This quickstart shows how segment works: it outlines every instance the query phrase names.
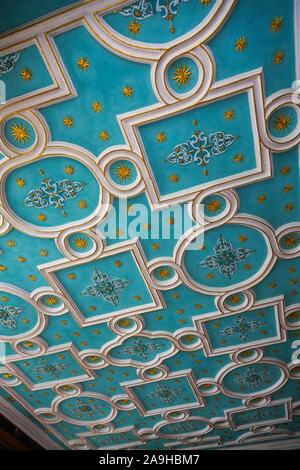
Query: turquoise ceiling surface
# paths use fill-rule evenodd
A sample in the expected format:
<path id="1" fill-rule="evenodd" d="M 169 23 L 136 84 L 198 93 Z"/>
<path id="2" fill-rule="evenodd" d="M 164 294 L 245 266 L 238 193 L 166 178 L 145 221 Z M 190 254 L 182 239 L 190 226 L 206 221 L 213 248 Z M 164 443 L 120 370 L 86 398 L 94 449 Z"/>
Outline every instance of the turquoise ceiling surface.
<path id="1" fill-rule="evenodd" d="M 0 411 L 47 449 L 87 449 L 180 450 L 300 447 L 300 331 L 299 252 L 300 243 L 299 204 L 299 88 L 300 0 L 147 0 L 129 1 L 97 0 L 77 1 L 65 0 L 17 2 L 4 2 L 0 25 Z"/>

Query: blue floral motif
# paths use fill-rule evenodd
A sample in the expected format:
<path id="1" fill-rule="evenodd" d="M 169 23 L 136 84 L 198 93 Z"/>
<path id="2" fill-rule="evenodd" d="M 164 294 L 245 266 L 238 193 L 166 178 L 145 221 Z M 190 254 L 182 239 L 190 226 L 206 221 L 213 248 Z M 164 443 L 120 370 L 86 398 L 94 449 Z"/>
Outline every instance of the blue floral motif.
<path id="1" fill-rule="evenodd" d="M 234 336 L 236 335 L 244 341 L 248 338 L 248 333 L 257 330 L 263 325 L 266 323 L 262 321 L 247 321 L 246 319 L 242 318 L 237 320 L 236 320 L 233 326 L 227 327 L 222 331 L 218 332 L 218 334 L 230 336 Z"/>
<path id="2" fill-rule="evenodd" d="M 160 382 L 159 382 L 156 388 L 156 392 L 152 392 L 152 393 L 148 395 L 148 398 L 158 399 L 165 403 L 171 404 L 174 400 L 174 396 L 175 397 L 181 394 L 186 390 L 184 389 L 172 389 Z"/>
<path id="3" fill-rule="evenodd" d="M 14 317 L 16 317 L 23 311 L 23 307 L 18 307 L 8 306 L 4 307 L 0 305 L 0 323 L 2 326 L 6 326 L 13 329 L 16 329 L 16 322 Z"/>
<path id="4" fill-rule="evenodd" d="M 174 19 L 169 16 L 176 16 L 179 10 L 179 6 L 183 3 L 186 3 L 190 0 L 171 0 L 167 1 L 163 0 L 140 0 L 139 2 L 132 4 L 134 5 L 127 6 L 119 10 L 120 14 L 124 16 L 133 17 L 140 20 L 144 20 L 150 17 L 154 16 L 155 13 L 160 13 L 163 19 Z"/>
<path id="5" fill-rule="evenodd" d="M 227 148 L 233 144 L 237 138 L 230 134 L 226 134 L 221 131 L 216 132 L 206 135 L 203 131 L 199 131 L 196 127 L 195 135 L 194 133 L 187 141 L 176 146 L 173 152 L 168 157 L 168 161 L 173 164 L 177 164 L 183 166 L 190 164 L 195 164 L 204 167 L 204 174 L 208 174 L 206 167 L 214 156 L 220 155 L 226 152 Z M 197 125 L 195 120 L 195 126 Z"/>
<path id="6" fill-rule="evenodd" d="M 77 197 L 79 191 L 83 190 L 84 183 L 76 182 L 71 181 L 73 180 L 65 179 L 60 181 L 56 181 L 49 179 L 45 177 L 42 182 L 40 186 L 29 191 L 28 195 L 25 200 L 23 204 L 27 206 L 34 206 L 38 208 L 54 207 L 61 209 L 64 215 L 67 215 L 63 209 L 64 204 L 69 200 Z M 44 171 L 40 171 L 41 174 L 44 175 Z"/>
<path id="7" fill-rule="evenodd" d="M 220 273 L 224 275 L 230 280 L 237 269 L 238 263 L 243 261 L 249 256 L 254 253 L 255 250 L 240 248 L 234 249 L 231 243 L 222 238 L 222 234 L 218 240 L 217 245 L 214 249 L 216 255 L 211 255 L 206 258 L 206 260 L 202 261 L 198 266 L 209 268 L 211 269 L 218 268 Z"/>
<path id="8" fill-rule="evenodd" d="M 93 417 L 94 417 L 97 410 L 102 408 L 104 405 L 97 404 L 91 403 L 93 404 L 88 403 L 85 401 L 80 399 L 76 399 L 76 407 L 71 410 L 75 413 L 82 413 L 88 416 Z"/>
<path id="9" fill-rule="evenodd" d="M 148 359 L 149 355 L 152 351 L 156 351 L 163 347 L 163 345 L 162 344 L 152 343 L 145 343 L 140 339 L 136 340 L 134 340 L 132 345 L 126 347 L 121 350 L 120 353 L 123 354 L 135 355 L 144 358 L 144 359 Z"/>
<path id="10" fill-rule="evenodd" d="M 99 272 L 96 268 L 93 277 L 94 285 L 87 287 L 85 291 L 81 292 L 81 295 L 96 296 L 102 296 L 104 300 L 109 302 L 116 306 L 118 305 L 119 299 L 119 295 L 118 291 L 123 289 L 129 285 L 132 281 L 123 280 L 117 279 L 112 280 L 108 274 Z"/>
<path id="11" fill-rule="evenodd" d="M 69 367 L 69 364 L 58 363 L 56 362 L 51 363 L 49 360 L 42 358 L 40 361 L 40 365 L 36 366 L 32 371 L 32 372 L 40 374 L 48 374 L 53 377 L 58 378 L 60 377 L 61 371 L 62 371 Z"/>
<path id="12" fill-rule="evenodd" d="M 15 64 L 19 58 L 20 54 L 20 52 L 14 52 L 1 57 L 0 58 L 0 74 L 4 74 L 9 72 L 13 70 L 15 65 Z"/>
<path id="13" fill-rule="evenodd" d="M 237 379 L 233 380 L 233 382 L 247 385 L 249 388 L 256 389 L 261 385 L 262 380 L 266 379 L 268 377 L 274 375 L 272 374 L 274 373 L 270 372 L 259 373 L 255 367 L 251 366 L 249 366 L 249 368 L 244 376 Z"/>

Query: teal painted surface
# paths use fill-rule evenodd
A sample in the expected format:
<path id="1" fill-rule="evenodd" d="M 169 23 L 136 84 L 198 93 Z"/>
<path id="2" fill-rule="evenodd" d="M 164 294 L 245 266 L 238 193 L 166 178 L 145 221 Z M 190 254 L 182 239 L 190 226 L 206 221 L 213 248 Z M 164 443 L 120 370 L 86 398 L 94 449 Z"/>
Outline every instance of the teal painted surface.
<path id="1" fill-rule="evenodd" d="M 283 3 L 281 0 L 268 1 L 252 0 L 250 9 L 248 0 L 240 0 L 231 16 L 220 32 L 208 44 L 214 55 L 217 67 L 216 80 L 221 80 L 263 66 L 265 79 L 266 95 L 270 95 L 279 89 L 290 88 L 296 78 L 295 61 L 294 36 L 293 1 Z M 273 33 L 269 26 L 276 15 L 285 19 L 278 33 Z M 248 47 L 242 52 L 236 51 L 235 42 L 246 35 Z M 283 50 L 285 54 L 282 64 L 277 65 L 273 60 L 274 52 Z M 231 60 L 223 60 L 228 55 Z"/>
<path id="2" fill-rule="evenodd" d="M 259 271 L 267 255 L 267 246 L 263 235 L 258 231 L 249 227 L 232 224 L 228 224 L 221 228 L 215 228 L 205 233 L 204 238 L 201 236 L 194 242 L 193 246 L 206 247 L 195 251 L 195 249 L 185 251 L 184 262 L 188 272 L 194 280 L 203 285 L 220 288 L 229 286 L 244 281 Z M 227 251 L 228 254 L 217 255 L 217 247 L 220 246 L 220 236 L 226 243 L 231 243 L 231 247 Z M 209 261 L 212 257 L 216 258 L 216 267 L 209 267 Z M 247 237 L 246 241 L 240 242 L 241 235 Z M 245 255 L 241 255 L 241 250 L 249 250 Z M 228 268 L 230 271 L 223 271 Z"/>
<path id="3" fill-rule="evenodd" d="M 108 416 L 111 410 L 111 406 L 103 401 L 99 399 L 90 397 L 84 397 L 82 398 L 70 398 L 63 401 L 59 406 L 61 411 L 64 415 L 83 422 L 94 421 L 104 418 Z"/>
<path id="4" fill-rule="evenodd" d="M 24 166 L 10 173 L 6 181 L 6 190 L 9 195 L 8 202 L 14 212 L 28 222 L 35 225 L 48 227 L 61 225 L 78 220 L 83 219 L 93 213 L 99 203 L 100 193 L 99 184 L 89 169 L 84 165 L 76 160 L 64 157 L 53 157 L 44 159 Z M 25 180 L 26 184 L 22 187 L 18 186 L 18 178 Z M 66 170 L 70 165 L 73 169 L 73 173 L 69 175 Z M 80 207 L 80 201 L 87 201 L 87 207 Z M 39 191 L 42 191 L 42 196 L 39 198 Z M 64 182 L 60 186 L 59 182 Z M 53 194 L 49 198 L 49 193 Z"/>
<path id="5" fill-rule="evenodd" d="M 135 394 L 142 402 L 147 411 L 152 414 L 156 414 L 155 410 L 166 409 L 166 410 L 186 405 L 188 401 L 193 407 L 198 401 L 186 377 L 180 377 L 182 378 L 163 380 L 156 382 L 145 383 L 140 385 L 132 386 L 132 390 Z"/>
<path id="6" fill-rule="evenodd" d="M 42 16 L 50 13 L 56 10 L 73 4 L 82 3 L 82 1 L 74 0 L 51 0 L 51 4 L 48 0 L 32 0 L 25 2 L 21 0 L 17 0 L 13 3 L 5 0 L 1 6 L 0 32 L 2 33 L 6 31 L 20 26 L 30 21 L 37 19 Z"/>
<path id="7" fill-rule="evenodd" d="M 156 101 L 150 82 L 150 66 L 128 61 L 121 57 L 114 55 L 98 43 L 83 26 L 82 26 L 55 37 L 55 41 L 76 90 L 80 91 L 78 97 L 71 100 L 50 106 L 41 110 L 49 125 L 53 139 L 73 143 L 84 147 L 97 156 L 104 150 L 112 145 L 120 144 L 124 142 L 122 134 L 116 119 L 116 115 L 155 103 Z M 90 65 L 87 71 L 79 69 L 76 62 L 86 56 Z M 68 128 L 64 127 L 63 120 L 67 114 L 73 117 L 75 123 L 73 127 Z M 124 96 L 121 90 L 129 85 L 135 90 L 133 96 Z M 103 104 L 103 112 L 94 112 L 92 104 L 96 101 Z M 109 133 L 108 140 L 101 140 L 99 135 L 103 130 Z M 68 44 L 72 44 L 71 52 Z"/>
<path id="8" fill-rule="evenodd" d="M 4 74 L 0 72 L 0 79 L 5 83 L 6 91 L 6 101 L 10 99 L 18 97 L 24 94 L 28 94 L 49 86 L 53 84 L 53 80 L 37 47 L 33 45 L 20 50 L 20 54 L 19 58 L 15 63 L 13 68 L 8 72 Z M 24 80 L 22 76 L 22 71 L 25 69 L 31 72 L 31 78 Z"/>
<path id="9" fill-rule="evenodd" d="M 249 342 L 255 341 L 259 342 L 263 339 L 268 339 L 270 340 L 277 337 L 277 330 L 276 319 L 273 307 L 267 307 L 237 315 L 227 316 L 218 320 L 211 320 L 204 322 L 205 327 L 212 346 L 215 351 L 224 348 L 224 346 L 240 346 Z"/>
<path id="10" fill-rule="evenodd" d="M 139 126 L 139 131 L 143 141 L 146 153 L 154 173 L 161 195 L 167 195 L 232 175 L 236 176 L 240 173 L 251 170 L 256 167 L 252 132 L 247 93 L 242 93 L 235 96 L 216 102 L 204 105 L 176 116 L 162 119 L 154 123 Z M 195 162 L 184 165 L 170 162 L 168 158 L 174 151 L 177 145 L 185 143 L 195 134 L 194 119 L 198 124 L 198 130 L 204 132 L 206 136 L 212 133 L 221 132 L 232 135 L 236 139 L 226 150 L 223 154 L 213 156 L 207 165 L 207 176 L 204 172 L 203 167 Z M 237 119 L 227 121 L 223 118 L 226 111 L 232 107 L 237 113 Z M 157 142 L 157 134 L 163 131 L 167 134 L 167 140 L 162 143 Z M 235 155 L 240 153 L 247 157 L 237 164 L 234 159 Z M 179 179 L 173 183 L 172 178 L 175 173 Z"/>
<path id="11" fill-rule="evenodd" d="M 38 315 L 34 307 L 21 298 L 11 294 L 8 295 L 6 291 L 1 291 L 0 294 L 1 309 L 0 314 L 0 335 L 6 338 L 8 338 L 17 334 L 23 334 L 29 332 L 37 325 Z"/>
<path id="12" fill-rule="evenodd" d="M 73 377 L 84 376 L 85 374 L 77 361 L 73 357 L 69 351 L 63 351 L 63 352 L 31 358 L 24 360 L 14 362 L 20 371 L 21 370 L 34 384 L 42 384 L 45 382 L 55 382 L 56 380 L 69 379 Z"/>
<path id="13" fill-rule="evenodd" d="M 130 252 L 125 252 L 95 261 L 92 264 L 88 263 L 56 271 L 55 275 L 87 318 L 104 315 L 105 313 L 116 312 L 127 308 L 131 308 L 146 304 L 151 304 L 152 300 L 145 282 L 142 277 Z M 92 296 L 86 296 L 83 293 L 88 286 L 94 285 L 93 279 L 94 273 L 94 269 L 101 273 L 109 275 L 113 281 L 119 280 L 131 282 L 124 289 L 119 291 L 119 299 L 116 305 L 105 299 L 104 295 Z M 70 279 L 67 275 L 74 272 L 76 279 Z M 123 264 L 119 267 L 114 264 L 119 261 Z"/>

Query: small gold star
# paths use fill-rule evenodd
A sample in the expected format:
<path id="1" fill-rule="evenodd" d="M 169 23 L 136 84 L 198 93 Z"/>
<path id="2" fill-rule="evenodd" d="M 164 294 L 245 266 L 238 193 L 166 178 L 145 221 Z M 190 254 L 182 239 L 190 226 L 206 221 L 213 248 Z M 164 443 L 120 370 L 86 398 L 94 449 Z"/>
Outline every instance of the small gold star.
<path id="1" fill-rule="evenodd" d="M 281 17 L 275 16 L 276 17 L 272 20 L 270 26 L 269 24 L 269 29 L 274 33 L 272 34 L 278 33 L 281 28 L 284 21 L 282 15 Z"/>
<path id="2" fill-rule="evenodd" d="M 0 299 L 4 302 L 8 302 L 9 300 L 10 299 L 6 296 L 4 296 Z"/>
<path id="3" fill-rule="evenodd" d="M 69 273 L 67 276 L 68 278 L 74 280 L 72 279 L 76 279 L 77 275 L 76 277 L 76 274 L 72 273 Z"/>
<path id="4" fill-rule="evenodd" d="M 281 174 L 284 175 L 286 175 L 290 173 L 291 169 L 291 167 L 289 166 L 284 166 L 281 170 Z"/>
<path id="5" fill-rule="evenodd" d="M 293 186 L 291 185 L 287 185 L 285 186 L 284 186 L 283 190 L 284 192 L 288 192 L 292 190 L 293 188 Z"/>
<path id="6" fill-rule="evenodd" d="M 142 25 L 136 19 L 133 21 L 131 20 L 128 27 L 129 33 L 133 34 L 131 35 L 134 36 L 136 35 L 134 34 L 140 34 L 140 30 Z"/>
<path id="7" fill-rule="evenodd" d="M 106 142 L 107 141 L 110 139 L 110 135 L 108 131 L 104 130 L 103 130 L 99 133 L 99 137 L 101 140 Z"/>
<path id="8" fill-rule="evenodd" d="M 152 249 L 157 250 L 161 247 L 160 246 L 159 243 L 153 243 L 152 245 Z"/>
<path id="9" fill-rule="evenodd" d="M 266 196 L 264 195 L 260 195 L 259 197 L 258 195 L 257 201 L 260 203 L 264 202 L 266 200 Z"/>
<path id="10" fill-rule="evenodd" d="M 162 131 L 156 135 L 157 141 L 158 142 L 162 143 L 166 141 L 167 139 L 167 134 L 163 131 Z"/>
<path id="11" fill-rule="evenodd" d="M 169 176 L 169 180 L 173 183 L 175 183 L 179 181 L 179 177 L 175 172 L 174 174 L 170 174 Z"/>
<path id="12" fill-rule="evenodd" d="M 244 52 L 244 51 L 248 46 L 247 38 L 245 35 L 244 37 L 240 37 L 235 43 L 235 50 L 239 52 Z"/>
<path id="13" fill-rule="evenodd" d="M 243 235 L 239 237 L 239 241 L 242 242 L 243 242 L 247 241 L 248 237 L 244 235 Z"/>
<path id="14" fill-rule="evenodd" d="M 185 63 L 183 67 L 180 63 L 178 66 L 175 66 L 175 71 L 171 71 L 174 76 L 175 77 L 171 77 L 171 80 L 175 80 L 175 84 L 178 84 L 179 89 L 183 84 L 184 89 L 186 85 L 191 85 L 189 81 L 193 79 L 194 78 L 190 76 L 195 72 L 191 71 L 191 67 L 190 65 L 187 69 L 187 63 Z"/>
<path id="15" fill-rule="evenodd" d="M 26 180 L 25 182 L 24 178 L 19 178 L 18 176 L 16 183 L 20 188 L 23 188 L 26 184 Z"/>
<path id="16" fill-rule="evenodd" d="M 291 114 L 284 113 L 280 113 L 280 116 L 276 115 L 272 121 L 272 127 L 276 130 L 278 134 L 283 133 L 288 130 L 289 130 L 289 127 L 294 119 L 292 117 L 291 119 Z"/>
<path id="17" fill-rule="evenodd" d="M 6 266 L 1 264 L 0 267 L 0 271 L 4 272 L 5 270 L 6 272 L 7 268 Z"/>
<path id="18" fill-rule="evenodd" d="M 67 128 L 74 127 L 74 120 L 71 116 L 67 115 L 66 115 L 63 120 L 64 126 Z"/>
<path id="19" fill-rule="evenodd" d="M 285 57 L 285 52 L 283 50 L 279 50 L 274 52 L 272 62 L 276 65 L 281 65 Z"/>
<path id="20" fill-rule="evenodd" d="M 116 267 L 120 267 L 124 264 L 120 261 L 118 260 L 114 262 L 114 264 Z"/>
<path id="21" fill-rule="evenodd" d="M 294 204 L 292 203 L 290 203 L 286 205 L 285 208 L 286 211 L 290 211 L 294 208 Z"/>
<path id="22" fill-rule="evenodd" d="M 48 256 L 48 251 L 46 250 L 40 250 L 40 255 L 43 256 Z"/>
<path id="23" fill-rule="evenodd" d="M 229 121 L 235 118 L 236 117 L 236 113 L 235 110 L 231 109 L 228 109 L 228 110 L 224 112 L 224 119 L 227 119 Z"/>
<path id="24" fill-rule="evenodd" d="M 95 101 L 92 105 L 93 111 L 99 113 L 103 111 L 103 106 L 101 102 Z"/>
<path id="25" fill-rule="evenodd" d="M 21 76 L 24 80 L 25 81 L 27 82 L 32 79 L 33 75 L 32 76 L 32 71 L 26 68 L 24 68 L 21 72 Z"/>
<path id="26" fill-rule="evenodd" d="M 22 263 L 26 262 L 26 258 L 22 256 L 20 256 L 19 255 L 18 260 Z"/>
<path id="27" fill-rule="evenodd" d="M 10 130 L 11 135 L 14 137 L 14 141 L 18 141 L 19 145 L 20 143 L 24 144 L 31 139 L 30 134 L 30 132 L 28 131 L 26 126 L 22 126 L 21 122 L 18 126 L 14 121 Z"/>
<path id="28" fill-rule="evenodd" d="M 124 85 L 121 91 L 121 94 L 126 97 L 129 98 L 127 97 L 132 97 L 134 94 L 134 87 L 130 85 L 127 84 L 125 87 Z"/>
<path id="29" fill-rule="evenodd" d="M 41 213 L 37 216 L 38 218 L 38 220 L 42 221 L 40 222 L 45 222 L 47 220 L 47 216 L 45 214 Z"/>
<path id="30" fill-rule="evenodd" d="M 239 153 L 235 155 L 234 158 L 234 162 L 237 163 L 242 162 L 245 156 L 241 153 Z"/>
<path id="31" fill-rule="evenodd" d="M 88 207 L 88 203 L 84 200 L 80 200 L 78 204 L 81 209 L 84 209 Z"/>
<path id="32" fill-rule="evenodd" d="M 65 173 L 71 175 L 74 173 L 74 167 L 73 167 L 69 165 L 65 167 Z"/>
<path id="33" fill-rule="evenodd" d="M 34 282 L 35 280 L 36 282 L 36 278 L 37 279 L 35 275 L 29 275 L 28 278 Z"/>
<path id="34" fill-rule="evenodd" d="M 11 240 L 10 239 L 7 243 L 8 246 L 15 247 L 16 245 L 15 241 Z"/>
<path id="35" fill-rule="evenodd" d="M 83 71 L 87 71 L 87 70 L 90 66 L 90 64 L 87 59 L 87 57 L 83 57 L 79 56 L 81 57 L 77 60 L 77 64 L 78 68 L 82 70 Z"/>
<path id="36" fill-rule="evenodd" d="M 211 6 L 212 2 L 212 0 L 201 0 L 200 3 L 201 6 L 206 8 L 207 6 Z"/>

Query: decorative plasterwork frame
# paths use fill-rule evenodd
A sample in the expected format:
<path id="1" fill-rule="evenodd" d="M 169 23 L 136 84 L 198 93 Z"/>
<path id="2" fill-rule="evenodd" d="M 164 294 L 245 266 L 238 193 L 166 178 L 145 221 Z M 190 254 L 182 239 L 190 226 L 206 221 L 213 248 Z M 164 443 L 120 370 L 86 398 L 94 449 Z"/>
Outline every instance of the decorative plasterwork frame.
<path id="1" fill-rule="evenodd" d="M 70 312 L 81 328 L 83 326 L 88 326 L 104 322 L 116 316 L 123 317 L 134 314 L 140 314 L 146 312 L 155 311 L 164 308 L 164 301 L 159 291 L 151 287 L 148 282 L 149 276 L 145 264 L 145 258 L 139 240 L 132 240 L 132 241 L 120 243 L 118 246 L 106 246 L 99 257 L 94 255 L 87 260 L 90 262 L 120 253 L 130 251 L 143 278 L 153 301 L 149 304 L 128 308 L 121 311 L 117 311 L 93 317 L 88 319 L 84 317 L 82 313 L 75 304 L 70 296 L 55 276 L 54 272 L 58 270 L 75 266 L 87 262 L 86 259 L 71 261 L 67 259 L 57 262 L 45 264 L 39 267 L 41 272 L 54 291 L 59 292 L 64 298 Z"/>
<path id="2" fill-rule="evenodd" d="M 288 399 L 283 399 L 279 400 L 271 401 L 264 407 L 255 407 L 251 408 L 247 407 L 241 407 L 225 411 L 225 414 L 231 426 L 232 430 L 237 431 L 249 428 L 249 423 L 246 424 L 236 425 L 234 418 L 234 415 L 241 412 L 254 410 L 260 409 L 264 410 L 265 407 L 280 405 L 284 405 L 285 409 L 285 414 L 284 418 L 272 419 L 261 421 L 251 425 L 250 422 L 250 430 L 258 431 L 262 428 L 269 425 L 273 425 L 285 423 L 290 421 L 292 417 L 292 402 L 290 398 Z"/>
<path id="3" fill-rule="evenodd" d="M 132 388 L 132 387 L 141 385 L 145 385 L 146 383 L 150 383 L 149 381 L 141 380 L 134 380 L 132 381 L 124 382 L 120 384 L 124 390 L 130 400 L 134 402 L 136 407 L 143 417 L 155 415 L 164 413 L 168 411 L 172 411 L 177 409 L 178 405 L 167 407 L 158 407 L 154 410 L 147 411 L 147 410 L 142 403 L 137 397 Z M 186 405 L 180 405 L 180 408 L 183 410 L 201 407 L 205 405 L 205 403 L 202 397 L 199 393 L 194 375 L 192 370 L 190 369 L 174 373 L 169 373 L 167 377 L 163 379 L 162 378 L 153 380 L 150 381 L 153 383 L 155 383 L 165 379 L 181 378 L 183 377 L 187 379 L 191 388 L 194 392 L 195 396 L 198 401 L 193 404 L 190 403 Z"/>
<path id="4" fill-rule="evenodd" d="M 198 319 L 194 319 L 195 325 L 200 334 L 207 357 L 213 357 L 222 354 L 229 354 L 240 350 L 251 349 L 251 347 L 262 347 L 275 343 L 280 343 L 285 341 L 287 336 L 286 331 L 282 326 L 284 318 L 284 301 L 283 297 L 279 297 L 276 299 L 268 299 L 255 302 L 250 308 L 245 311 L 245 313 L 251 311 L 267 307 L 273 306 L 275 314 L 277 332 L 277 336 L 259 340 L 248 341 L 244 343 L 242 342 L 238 345 L 234 346 L 220 347 L 216 353 L 213 348 L 210 342 L 205 326 L 205 322 L 209 320 L 220 320 L 220 314 L 211 314 L 199 317 Z M 227 314 L 226 317 L 231 316 L 236 319 L 236 312 L 232 312 L 231 314 Z"/>

